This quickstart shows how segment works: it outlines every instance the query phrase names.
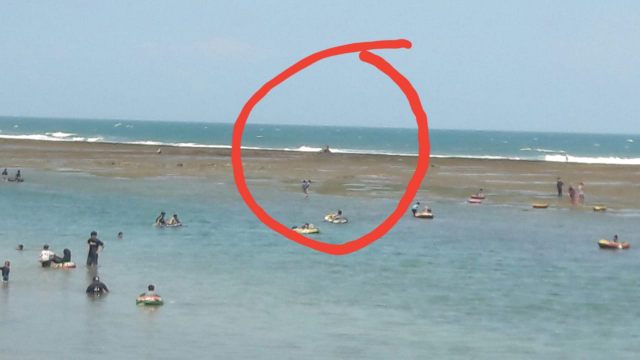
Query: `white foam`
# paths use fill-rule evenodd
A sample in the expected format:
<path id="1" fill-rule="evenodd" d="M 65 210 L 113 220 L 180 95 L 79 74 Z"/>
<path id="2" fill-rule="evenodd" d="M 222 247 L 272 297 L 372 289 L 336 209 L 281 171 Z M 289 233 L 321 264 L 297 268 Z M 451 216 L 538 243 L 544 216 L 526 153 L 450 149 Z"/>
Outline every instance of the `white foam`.
<path id="1" fill-rule="evenodd" d="M 58 132 L 47 132 L 46 135 L 52 136 L 56 138 L 64 138 L 72 136 L 77 134 L 70 133 Z"/>
<path id="2" fill-rule="evenodd" d="M 122 126 L 122 123 L 118 123 L 113 126 L 116 127 Z"/>
<path id="3" fill-rule="evenodd" d="M 551 162 L 568 162 L 572 163 L 595 164 L 602 164 L 625 165 L 640 165 L 640 158 L 630 158 L 608 157 L 579 157 L 568 155 L 569 156 L 561 155 L 546 155 L 544 160 Z"/>
<path id="4" fill-rule="evenodd" d="M 558 150 L 546 149 L 539 148 L 535 149 L 536 152 L 549 153 L 565 153 L 565 151 L 563 150 Z"/>

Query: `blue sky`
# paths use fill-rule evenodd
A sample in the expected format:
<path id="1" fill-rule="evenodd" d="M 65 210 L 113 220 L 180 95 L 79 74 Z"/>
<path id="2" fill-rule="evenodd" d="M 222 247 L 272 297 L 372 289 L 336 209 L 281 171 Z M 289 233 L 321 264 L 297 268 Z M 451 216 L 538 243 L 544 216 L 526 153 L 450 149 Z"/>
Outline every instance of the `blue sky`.
<path id="1" fill-rule="evenodd" d="M 419 93 L 432 128 L 640 133 L 640 1 L 597 2 L 593 1 L 328 1 L 316 2 L 292 1 L 155 1 L 62 1 L 52 2 L 6 1 L 0 2 L 0 115 L 233 122 L 249 97 L 271 78 L 300 59 L 322 49 L 353 42 L 404 38 L 413 42 L 413 49 L 376 51 L 410 80 Z M 269 94 L 253 111 L 248 122 L 300 124 L 415 127 L 415 121 L 402 94 L 385 76 L 353 54 L 325 60 L 292 77 Z"/>

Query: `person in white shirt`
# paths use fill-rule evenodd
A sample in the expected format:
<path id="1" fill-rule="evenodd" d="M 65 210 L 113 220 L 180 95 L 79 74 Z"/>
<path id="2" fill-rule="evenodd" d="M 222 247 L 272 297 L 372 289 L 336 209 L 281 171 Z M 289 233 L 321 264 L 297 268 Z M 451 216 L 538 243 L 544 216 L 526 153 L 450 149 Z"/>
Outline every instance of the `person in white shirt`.
<path id="1" fill-rule="evenodd" d="M 52 260 L 55 255 L 54 251 L 49 250 L 49 245 L 45 244 L 42 251 L 41 251 L 39 255 L 38 260 L 42 265 L 42 267 L 50 267 L 51 263 Z"/>

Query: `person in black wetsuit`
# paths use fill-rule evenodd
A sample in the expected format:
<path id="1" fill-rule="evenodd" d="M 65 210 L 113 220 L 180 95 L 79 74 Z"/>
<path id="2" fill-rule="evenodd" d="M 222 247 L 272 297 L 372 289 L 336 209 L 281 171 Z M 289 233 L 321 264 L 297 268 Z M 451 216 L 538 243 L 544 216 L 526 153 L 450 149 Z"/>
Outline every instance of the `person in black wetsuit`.
<path id="1" fill-rule="evenodd" d="M 95 276 L 92 283 L 88 286 L 85 293 L 91 296 L 98 297 L 109 292 L 108 288 L 105 284 L 101 282 L 99 277 Z"/>
<path id="2" fill-rule="evenodd" d="M 164 218 L 165 216 L 165 212 L 161 212 L 160 216 L 157 217 L 155 221 L 156 226 L 165 226 L 166 224 L 166 222 Z"/>
<path id="3" fill-rule="evenodd" d="M 97 232 L 93 231 L 90 238 L 87 241 L 88 256 L 87 259 L 87 266 L 98 266 L 98 255 L 103 249 L 104 251 L 105 244 L 97 238 Z"/>
<path id="4" fill-rule="evenodd" d="M 71 262 L 71 254 L 70 250 L 65 248 L 63 251 L 63 257 L 61 258 L 56 255 L 55 254 L 52 261 L 57 264 L 69 262 Z"/>
<path id="5" fill-rule="evenodd" d="M 8 261 L 6 261 L 3 267 L 0 267 L 0 269 L 2 272 L 2 276 L 3 282 L 8 282 L 9 280 L 10 266 L 10 262 Z"/>
<path id="6" fill-rule="evenodd" d="M 8 173 L 6 168 L 5 168 L 2 173 L 2 179 L 3 181 L 7 181 L 8 179 Z"/>
<path id="7" fill-rule="evenodd" d="M 149 285 L 148 287 L 148 291 L 139 295 L 142 297 L 143 296 L 159 296 L 155 291 L 155 286 L 153 285 Z"/>
<path id="8" fill-rule="evenodd" d="M 557 179 L 557 191 L 558 197 L 562 197 L 563 193 L 563 188 L 564 184 L 561 180 L 559 176 Z"/>

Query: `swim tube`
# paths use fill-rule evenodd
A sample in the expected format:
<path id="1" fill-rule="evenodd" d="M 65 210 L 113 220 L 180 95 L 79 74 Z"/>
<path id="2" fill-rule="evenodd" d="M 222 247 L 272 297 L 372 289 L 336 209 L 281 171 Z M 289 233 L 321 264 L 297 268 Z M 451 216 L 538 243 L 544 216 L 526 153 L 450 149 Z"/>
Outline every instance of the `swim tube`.
<path id="1" fill-rule="evenodd" d="M 418 218 L 429 219 L 433 219 L 434 217 L 434 215 L 432 213 L 428 212 L 416 212 L 414 215 L 414 217 Z"/>
<path id="2" fill-rule="evenodd" d="M 475 198 L 471 198 L 467 201 L 470 203 L 474 204 L 478 204 L 482 203 L 482 200 L 480 199 Z"/>
<path id="3" fill-rule="evenodd" d="M 484 195 L 480 195 L 474 194 L 475 195 L 471 195 L 471 199 L 478 199 L 482 200 L 486 198 L 485 197 Z"/>
<path id="4" fill-rule="evenodd" d="M 533 208 L 538 209 L 544 209 L 548 208 L 548 204 L 533 204 Z"/>
<path id="5" fill-rule="evenodd" d="M 295 228 L 297 229 L 291 229 L 299 233 L 304 234 L 310 234 L 319 233 L 319 229 L 315 228 L 309 229 Z"/>
<path id="6" fill-rule="evenodd" d="M 595 205 L 593 209 L 595 211 L 606 211 L 606 206 L 602 205 Z"/>
<path id="7" fill-rule="evenodd" d="M 50 266 L 52 268 L 60 268 L 65 269 L 76 268 L 76 264 L 73 262 L 54 263 L 52 262 Z"/>
<path id="8" fill-rule="evenodd" d="M 162 306 L 163 304 L 163 299 L 159 296 L 145 296 L 143 295 L 136 298 L 136 305 L 149 306 Z"/>
<path id="9" fill-rule="evenodd" d="M 344 218 L 344 217 L 337 219 L 334 218 L 338 215 L 336 214 L 326 214 L 324 218 L 325 221 L 328 222 L 335 224 L 343 224 L 348 222 L 348 219 Z"/>
<path id="10" fill-rule="evenodd" d="M 625 242 L 621 243 L 616 243 L 612 241 L 603 239 L 601 239 L 598 243 L 599 247 L 602 249 L 627 249 L 630 247 L 629 243 Z"/>

